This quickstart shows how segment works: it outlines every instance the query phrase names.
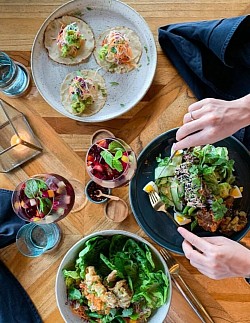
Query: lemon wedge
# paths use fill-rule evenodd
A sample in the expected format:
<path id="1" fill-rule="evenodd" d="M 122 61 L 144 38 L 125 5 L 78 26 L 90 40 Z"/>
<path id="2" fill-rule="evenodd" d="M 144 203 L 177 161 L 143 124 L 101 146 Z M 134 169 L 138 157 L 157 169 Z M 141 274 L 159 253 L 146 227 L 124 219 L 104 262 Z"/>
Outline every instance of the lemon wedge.
<path id="1" fill-rule="evenodd" d="M 177 156 L 183 154 L 183 150 L 178 150 L 175 152 L 175 156 Z M 172 155 L 174 151 L 173 147 L 171 147 L 171 155 Z"/>
<path id="2" fill-rule="evenodd" d="M 176 222 L 180 225 L 184 225 L 190 223 L 191 221 L 191 219 L 186 217 L 183 215 L 177 212 L 174 213 L 174 218 Z"/>
<path id="3" fill-rule="evenodd" d="M 149 194 L 149 193 L 154 191 L 158 193 L 158 188 L 154 182 L 152 181 L 149 182 L 149 183 L 144 186 L 143 191 L 144 191 Z"/>
<path id="4" fill-rule="evenodd" d="M 241 194 L 242 190 L 237 186 L 234 186 L 230 189 L 229 194 L 229 195 L 234 197 L 235 199 L 237 198 L 241 198 L 242 196 L 242 192 Z"/>

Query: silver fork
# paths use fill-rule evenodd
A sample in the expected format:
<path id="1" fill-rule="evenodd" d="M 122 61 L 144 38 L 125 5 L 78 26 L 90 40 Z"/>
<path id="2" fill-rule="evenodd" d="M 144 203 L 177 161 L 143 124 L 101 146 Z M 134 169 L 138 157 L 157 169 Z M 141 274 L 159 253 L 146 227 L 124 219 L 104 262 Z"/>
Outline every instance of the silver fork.
<path id="1" fill-rule="evenodd" d="M 185 282 L 181 276 L 179 272 L 180 266 L 176 259 L 168 252 L 164 249 L 160 249 L 160 253 L 166 262 L 167 265 L 172 279 L 181 293 L 195 312 L 202 322 L 206 323 L 206 321 L 200 313 L 198 309 L 198 307 L 201 311 L 206 317 L 209 322 L 214 323 L 214 321 L 198 299 Z M 193 298 L 192 299 L 187 295 L 175 277 L 175 276 L 179 278 L 182 283 L 191 296 Z"/>
<path id="2" fill-rule="evenodd" d="M 153 191 L 149 193 L 149 196 L 150 202 L 153 208 L 157 211 L 161 211 L 167 214 L 167 215 L 176 226 L 179 226 L 177 222 L 176 222 L 171 214 L 166 210 L 164 202 L 161 199 L 157 192 Z"/>

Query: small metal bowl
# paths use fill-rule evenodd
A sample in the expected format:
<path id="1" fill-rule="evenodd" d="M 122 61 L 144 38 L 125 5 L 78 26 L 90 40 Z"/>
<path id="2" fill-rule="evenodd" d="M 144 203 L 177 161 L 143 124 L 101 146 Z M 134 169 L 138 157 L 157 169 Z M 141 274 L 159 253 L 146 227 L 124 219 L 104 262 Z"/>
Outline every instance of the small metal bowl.
<path id="1" fill-rule="evenodd" d="M 107 188 L 105 188 L 95 183 L 94 181 L 90 180 L 85 187 L 85 194 L 89 201 L 96 204 L 100 204 L 104 203 L 108 201 L 108 198 L 104 197 L 97 197 L 94 195 L 94 191 L 99 190 L 106 194 L 111 194 L 111 189 Z"/>

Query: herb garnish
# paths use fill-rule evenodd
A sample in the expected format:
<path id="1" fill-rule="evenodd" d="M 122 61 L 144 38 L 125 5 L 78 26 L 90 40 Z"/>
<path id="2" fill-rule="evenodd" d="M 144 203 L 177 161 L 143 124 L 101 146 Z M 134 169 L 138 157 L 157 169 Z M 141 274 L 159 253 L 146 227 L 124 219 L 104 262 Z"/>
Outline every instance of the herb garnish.
<path id="1" fill-rule="evenodd" d="M 48 190 L 48 187 L 44 181 L 37 179 L 29 179 L 26 183 L 24 191 L 25 194 L 28 198 L 36 200 L 40 202 L 36 204 L 39 212 L 44 214 L 48 214 L 52 206 L 52 201 L 47 197 L 45 197 L 41 196 L 43 195 L 42 191 L 47 190 Z"/>
<path id="2" fill-rule="evenodd" d="M 224 216 L 228 209 L 226 208 L 225 204 L 222 203 L 224 202 L 222 198 L 219 199 L 214 201 L 213 201 L 212 205 L 212 209 L 214 213 L 214 217 L 216 221 L 221 220 Z"/>
<path id="3" fill-rule="evenodd" d="M 100 146 L 103 150 L 100 154 L 108 165 L 113 169 L 115 169 L 119 172 L 120 172 L 124 169 L 120 160 L 123 155 L 123 153 L 125 150 L 121 144 L 115 141 L 114 141 L 109 144 L 108 149 L 106 149 Z"/>
<path id="4" fill-rule="evenodd" d="M 110 82 L 111 86 L 116 86 L 120 84 L 117 82 Z"/>
<path id="5" fill-rule="evenodd" d="M 148 55 L 147 56 L 147 65 L 151 64 L 150 63 L 150 59 Z"/>

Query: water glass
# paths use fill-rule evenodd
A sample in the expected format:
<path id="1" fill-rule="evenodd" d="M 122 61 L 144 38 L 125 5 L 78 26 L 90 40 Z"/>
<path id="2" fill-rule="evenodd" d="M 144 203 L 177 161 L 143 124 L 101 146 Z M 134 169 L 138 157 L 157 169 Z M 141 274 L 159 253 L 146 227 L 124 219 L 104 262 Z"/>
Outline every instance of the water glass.
<path id="1" fill-rule="evenodd" d="M 14 97 L 18 97 L 22 95 L 27 90 L 30 80 L 29 74 L 26 68 L 21 63 L 15 62 L 4 52 L 0 52 L 0 91 L 9 96 Z"/>
<path id="2" fill-rule="evenodd" d="M 39 225 L 34 223 L 30 223 L 21 227 L 18 232 L 16 238 L 16 244 L 19 251 L 24 255 L 28 257 L 35 257 L 39 256 L 48 251 L 51 250 L 57 246 L 59 242 L 61 237 L 61 233 L 60 229 L 58 225 L 53 223 L 44 225 Z"/>

